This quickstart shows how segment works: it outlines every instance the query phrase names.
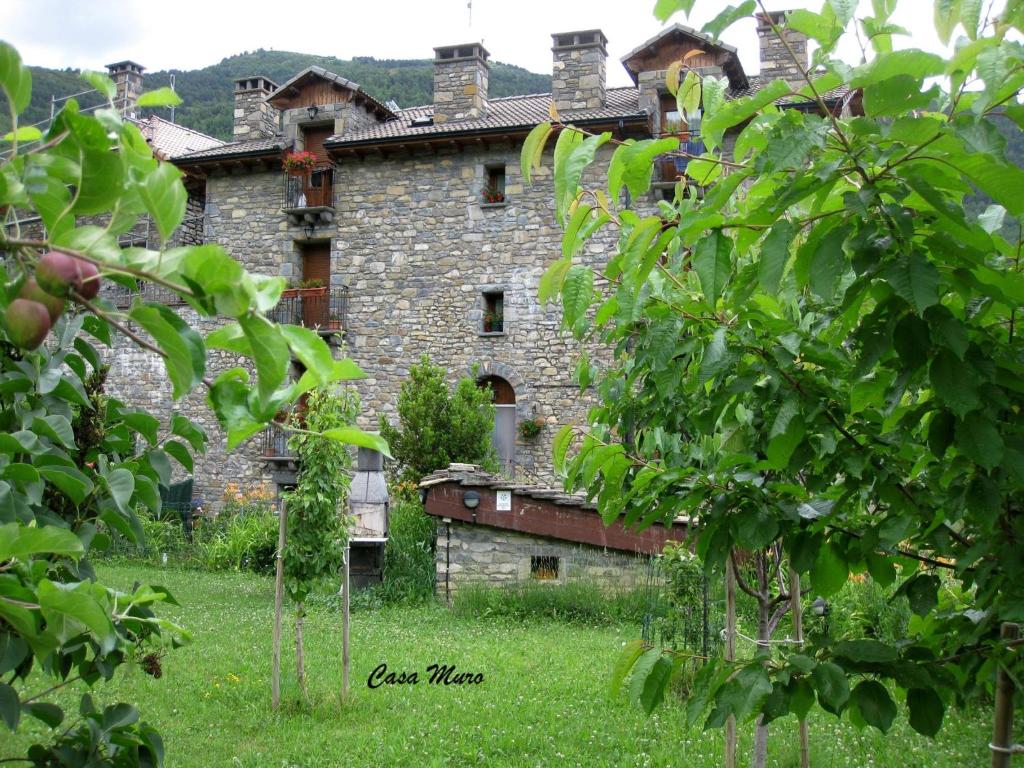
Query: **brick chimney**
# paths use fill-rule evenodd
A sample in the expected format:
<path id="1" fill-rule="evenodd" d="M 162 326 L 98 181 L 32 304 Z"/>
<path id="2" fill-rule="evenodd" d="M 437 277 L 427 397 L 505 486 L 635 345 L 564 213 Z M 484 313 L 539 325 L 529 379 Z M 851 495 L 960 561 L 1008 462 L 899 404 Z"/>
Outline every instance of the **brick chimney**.
<path id="1" fill-rule="evenodd" d="M 434 100 L 434 124 L 485 117 L 487 113 L 488 103 L 489 54 L 479 42 L 435 48 L 433 80 Z"/>
<path id="2" fill-rule="evenodd" d="M 278 131 L 278 111 L 265 100 L 278 86 L 265 76 L 253 76 L 234 80 L 234 116 L 233 139 L 239 141 L 274 137 Z"/>
<path id="3" fill-rule="evenodd" d="M 760 48 L 760 75 L 769 80 L 782 79 L 795 86 L 802 87 L 806 82 L 799 68 L 808 69 L 807 35 L 794 30 L 786 28 L 786 15 L 790 11 L 772 11 L 765 14 L 757 14 L 757 30 Z M 789 51 L 772 28 L 773 23 L 780 28 L 782 34 L 793 50 L 799 63 L 798 67 Z"/>
<path id="4" fill-rule="evenodd" d="M 606 81 L 607 39 L 600 29 L 552 34 L 553 48 L 552 102 L 559 113 L 575 110 L 603 108 L 606 103 Z"/>
<path id="5" fill-rule="evenodd" d="M 115 107 L 123 114 L 130 117 L 135 117 L 135 108 L 136 102 L 143 89 L 143 73 L 145 68 L 136 62 L 128 60 L 107 65 L 108 74 L 116 85 Z"/>

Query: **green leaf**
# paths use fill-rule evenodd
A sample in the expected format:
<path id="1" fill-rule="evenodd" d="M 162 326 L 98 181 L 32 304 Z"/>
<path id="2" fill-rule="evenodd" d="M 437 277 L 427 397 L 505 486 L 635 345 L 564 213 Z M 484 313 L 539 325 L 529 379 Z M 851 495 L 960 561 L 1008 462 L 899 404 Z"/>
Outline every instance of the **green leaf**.
<path id="1" fill-rule="evenodd" d="M 948 45 L 953 31 L 959 19 L 959 6 L 960 0 L 935 0 L 933 15 L 934 27 L 943 45 Z"/>
<path id="2" fill-rule="evenodd" d="M 929 737 L 933 737 L 937 735 L 941 727 L 944 715 L 945 706 L 936 691 L 930 689 L 912 688 L 907 692 L 906 701 L 909 711 L 909 723 L 915 731 Z"/>
<path id="3" fill-rule="evenodd" d="M 964 368 L 956 356 L 947 350 L 941 350 L 933 360 L 929 368 L 929 381 L 938 398 L 961 418 L 980 404 L 979 396 L 971 376 L 965 374 Z"/>
<path id="4" fill-rule="evenodd" d="M 752 96 L 734 100 L 727 103 L 714 115 L 702 122 L 702 132 L 710 149 L 720 145 L 726 130 L 747 120 L 767 106 L 790 92 L 790 86 L 782 80 L 775 80 Z"/>
<path id="5" fill-rule="evenodd" d="M 919 314 L 939 301 L 938 289 L 940 278 L 939 272 L 924 255 L 916 251 L 908 257 L 903 257 L 889 266 L 885 273 L 887 281 L 896 293 L 907 301 Z"/>
<path id="6" fill-rule="evenodd" d="M 46 702 L 34 702 L 24 704 L 23 708 L 28 714 L 44 723 L 51 728 L 55 728 L 59 726 L 63 720 L 63 710 L 58 706 L 54 704 Z"/>
<path id="7" fill-rule="evenodd" d="M 677 107 L 687 122 L 691 121 L 696 114 L 701 104 L 701 82 L 694 70 L 688 70 L 686 75 L 677 93 Z"/>
<path id="8" fill-rule="evenodd" d="M 16 132 L 8 132 L 3 137 L 3 141 L 9 142 L 13 142 L 16 138 L 19 143 L 37 141 L 42 138 L 42 132 L 36 127 L 26 126 L 28 127 L 19 127 Z"/>
<path id="9" fill-rule="evenodd" d="M 919 616 L 926 616 L 938 605 L 938 591 L 941 585 L 937 576 L 930 574 L 915 574 L 898 590 L 905 593 L 912 611 Z"/>
<path id="10" fill-rule="evenodd" d="M 66 495 L 76 504 L 81 504 L 93 489 L 93 484 L 91 480 L 76 468 L 62 465 L 52 465 L 38 468 L 39 474 Z"/>
<path id="11" fill-rule="evenodd" d="M 733 241 L 719 229 L 716 229 L 697 243 L 692 260 L 694 269 L 697 273 L 703 293 L 709 305 L 714 308 L 730 275 L 732 264 L 731 260 Z"/>
<path id="12" fill-rule="evenodd" d="M 670 17 L 679 12 L 689 14 L 692 10 L 695 0 L 657 0 L 655 6 L 654 15 L 659 21 L 663 22 L 667 21 Z"/>
<path id="13" fill-rule="evenodd" d="M 663 655 L 656 660 L 646 679 L 639 697 L 640 704 L 649 716 L 663 699 L 670 680 L 673 669 L 672 661 Z"/>
<path id="14" fill-rule="evenodd" d="M 811 582 L 814 592 L 823 597 L 828 597 L 836 593 L 845 585 L 848 575 L 848 565 L 840 549 L 833 542 L 827 542 L 819 549 L 817 557 L 811 571 Z"/>
<path id="15" fill-rule="evenodd" d="M 116 84 L 105 74 L 86 70 L 81 72 L 80 75 L 89 85 L 100 93 L 109 101 L 113 101 L 116 95 Z"/>
<path id="16" fill-rule="evenodd" d="M 1000 464 L 1003 456 L 1004 443 L 999 431 L 991 420 L 981 413 L 973 413 L 956 422 L 955 443 L 958 451 L 979 465 L 987 469 L 992 469 Z"/>
<path id="17" fill-rule="evenodd" d="M 629 140 L 615 149 L 608 170 L 608 194 L 611 201 L 618 201 L 623 184 L 625 185 L 630 196 L 634 199 L 641 197 L 650 187 L 653 171 L 653 159 L 659 155 L 676 151 L 679 147 L 679 139 L 675 137 L 637 141 Z"/>
<path id="18" fill-rule="evenodd" d="M 593 298 L 593 271 L 589 266 L 573 265 L 568 269 L 562 288 L 564 319 L 567 326 L 575 328 L 585 317 Z"/>
<path id="19" fill-rule="evenodd" d="M 108 489 L 118 509 L 122 512 L 127 514 L 130 510 L 130 502 L 135 486 L 134 476 L 128 469 L 118 468 L 111 471 L 106 478 Z"/>
<path id="20" fill-rule="evenodd" d="M 287 377 L 287 368 L 290 358 L 288 346 L 280 328 L 262 315 L 246 315 L 239 319 L 239 323 L 251 347 L 256 369 L 259 398 L 262 403 L 267 403 L 276 390 L 282 385 Z"/>
<path id="21" fill-rule="evenodd" d="M 773 294 L 777 292 L 787 262 L 790 254 L 790 247 L 795 236 L 795 227 L 787 220 L 783 219 L 776 223 L 770 230 L 761 247 L 761 257 L 758 264 L 758 283 L 765 292 Z"/>
<path id="22" fill-rule="evenodd" d="M 279 325 L 279 331 L 286 341 L 294 357 L 298 359 L 302 364 L 318 378 L 321 384 L 326 384 L 330 375 L 334 361 L 329 346 L 319 334 L 307 328 L 293 325 Z"/>
<path id="23" fill-rule="evenodd" d="M 181 180 L 182 172 L 170 163 L 161 162 L 156 169 L 147 175 L 144 182 L 139 188 L 140 195 L 160 234 L 162 242 L 167 242 L 184 217 L 187 199 L 187 193 Z"/>
<path id="24" fill-rule="evenodd" d="M 59 622 L 65 618 L 71 619 L 89 629 L 103 645 L 112 648 L 115 640 L 115 631 L 109 615 L 92 594 L 92 585 L 88 582 L 77 584 L 63 584 L 44 579 L 38 583 L 37 594 L 39 603 L 48 623 Z M 68 630 L 67 638 L 77 634 L 77 630 Z"/>
<path id="25" fill-rule="evenodd" d="M 884 733 L 888 732 L 897 713 L 897 709 L 887 689 L 880 683 L 874 680 L 863 680 L 853 690 L 851 694 L 851 701 L 858 709 L 865 722 L 877 728 Z"/>
<path id="26" fill-rule="evenodd" d="M 164 107 L 177 106 L 182 103 L 182 99 L 172 88 L 164 86 L 144 93 L 139 96 L 136 103 L 140 107 Z"/>
<path id="27" fill-rule="evenodd" d="M 172 386 L 173 399 L 179 399 L 202 381 L 205 368 L 205 353 L 201 337 L 168 308 L 161 305 L 137 305 L 130 310 L 130 317 L 147 331 L 165 354 L 164 360 Z"/>
<path id="28" fill-rule="evenodd" d="M 16 731 L 20 718 L 20 710 L 21 706 L 17 692 L 12 686 L 0 683 L 0 718 L 2 718 L 11 732 Z"/>
<path id="29" fill-rule="evenodd" d="M 629 674 L 637 660 L 643 654 L 645 646 L 643 639 L 636 639 L 625 644 L 617 658 L 612 670 L 610 682 L 609 695 L 613 698 L 618 696 L 624 681 Z"/>
<path id="30" fill-rule="evenodd" d="M 729 5 L 713 19 L 702 27 L 703 32 L 715 38 L 720 38 L 723 31 L 740 19 L 751 15 L 756 7 L 755 0 L 745 0 L 737 6 Z"/>
<path id="31" fill-rule="evenodd" d="M 907 49 L 895 51 L 884 56 L 878 56 L 870 62 L 855 68 L 850 85 L 851 88 L 861 88 L 898 76 L 908 76 L 918 79 L 922 79 L 944 73 L 945 63 L 941 56 L 915 49 Z"/>
<path id="32" fill-rule="evenodd" d="M 571 201 L 576 197 L 577 185 L 570 186 L 570 176 L 567 163 L 574 150 L 582 144 L 584 139 L 584 134 L 571 126 L 566 126 L 560 132 L 556 141 L 553 160 L 554 168 L 554 179 L 556 214 L 558 222 L 564 226 L 566 211 Z"/>
<path id="33" fill-rule="evenodd" d="M 573 439 L 574 429 L 570 423 L 560 428 L 553 440 L 553 466 L 556 472 L 563 477 L 566 473 L 566 456 L 568 448 Z"/>
<path id="34" fill-rule="evenodd" d="M 836 644 L 835 649 L 836 655 L 841 656 L 856 662 L 873 663 L 887 663 L 897 660 L 897 652 L 894 647 L 873 639 L 862 639 L 858 640 L 842 641 Z"/>
<path id="35" fill-rule="evenodd" d="M 121 420 L 139 434 L 151 445 L 155 445 L 158 439 L 160 423 L 158 419 L 147 412 L 141 411 L 130 411 L 121 413 Z"/>
<path id="36" fill-rule="evenodd" d="M 84 548 L 80 539 L 70 530 L 50 525 L 39 527 L 28 527 L 11 522 L 0 526 L 0 562 L 16 558 L 23 559 L 40 554 L 52 554 L 70 556 L 84 554 Z"/>
<path id="37" fill-rule="evenodd" d="M 172 434 L 186 439 L 195 451 L 200 452 L 205 451 L 206 440 L 206 436 L 202 429 L 185 416 L 176 413 L 172 415 L 171 426 Z"/>
<path id="38" fill-rule="evenodd" d="M 32 80 L 30 70 L 22 64 L 21 58 L 15 48 L 5 42 L 0 41 L 0 87 L 6 92 L 8 100 L 13 107 L 16 114 L 21 114 L 28 106 L 31 100 Z"/>
<path id="39" fill-rule="evenodd" d="M 560 154 L 559 145 L 567 131 L 563 131 L 556 146 L 555 157 L 555 175 L 556 207 L 559 222 L 565 225 L 567 213 L 571 204 L 576 197 L 583 171 L 594 161 L 598 148 L 611 139 L 611 132 L 605 132 L 601 134 L 588 137 L 581 142 L 567 142 L 563 147 L 564 154 Z M 580 136 L 575 130 L 570 132 Z"/>
<path id="40" fill-rule="evenodd" d="M 326 430 L 322 433 L 323 437 L 356 446 L 368 448 L 379 452 L 388 458 L 392 457 L 387 441 L 379 435 L 367 432 L 354 427 L 343 427 Z"/>
<path id="41" fill-rule="evenodd" d="M 521 171 L 524 182 L 532 185 L 532 171 L 540 168 L 541 160 L 546 143 L 552 131 L 552 122 L 543 122 L 534 127 L 525 139 L 521 155 Z"/>
<path id="42" fill-rule="evenodd" d="M 834 663 L 825 661 L 818 664 L 811 673 L 811 678 L 818 695 L 819 702 L 828 711 L 838 714 L 851 696 L 847 679 L 842 669 Z"/>
<path id="43" fill-rule="evenodd" d="M 842 248 L 848 232 L 844 227 L 837 227 L 824 236 L 813 253 L 810 265 L 809 284 L 813 293 L 827 302 L 834 301 L 842 278 L 848 267 L 848 260 Z"/>

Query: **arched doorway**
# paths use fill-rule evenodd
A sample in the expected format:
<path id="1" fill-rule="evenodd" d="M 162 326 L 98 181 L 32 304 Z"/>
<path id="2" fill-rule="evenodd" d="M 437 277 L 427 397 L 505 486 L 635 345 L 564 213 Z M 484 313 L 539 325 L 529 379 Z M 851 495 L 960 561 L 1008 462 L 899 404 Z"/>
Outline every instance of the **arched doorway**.
<path id="1" fill-rule="evenodd" d="M 514 388 L 506 379 L 493 375 L 488 375 L 477 380 L 480 387 L 490 386 L 493 396 L 492 401 L 495 407 L 493 442 L 502 469 L 507 472 L 511 472 L 514 468 L 514 459 L 516 436 L 516 397 Z"/>

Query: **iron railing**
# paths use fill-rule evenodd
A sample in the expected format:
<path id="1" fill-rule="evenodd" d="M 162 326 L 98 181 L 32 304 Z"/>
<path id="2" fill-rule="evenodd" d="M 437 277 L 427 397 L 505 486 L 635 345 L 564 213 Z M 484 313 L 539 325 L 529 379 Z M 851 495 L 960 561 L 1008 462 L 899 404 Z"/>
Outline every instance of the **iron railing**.
<path id="1" fill-rule="evenodd" d="M 297 210 L 313 208 L 334 208 L 334 166 L 330 163 L 321 163 L 304 173 L 298 174 L 291 172 L 285 174 L 284 197 L 283 208 L 287 210 Z"/>
<path id="2" fill-rule="evenodd" d="M 104 282 L 100 295 L 112 303 L 116 308 L 123 309 L 130 307 L 136 298 L 146 301 L 152 301 L 162 303 L 169 306 L 183 306 L 186 302 L 177 293 L 165 287 L 143 281 L 137 281 L 135 289 L 108 281 Z"/>
<path id="3" fill-rule="evenodd" d="M 269 313 L 270 318 L 276 322 L 299 325 L 324 331 L 343 331 L 346 326 L 349 298 L 349 289 L 343 286 L 330 288 L 292 289 L 285 291 L 277 305 Z"/>
<path id="4" fill-rule="evenodd" d="M 260 435 L 260 452 L 264 459 L 295 460 L 296 454 L 288 445 L 290 434 L 277 425 L 271 424 Z"/>
<path id="5" fill-rule="evenodd" d="M 706 152 L 703 140 L 698 140 L 681 141 L 679 147 L 678 154 L 668 154 L 660 156 L 657 163 L 658 175 L 658 180 L 662 182 L 669 182 L 674 183 L 685 177 L 685 172 L 692 156 L 698 156 Z"/>

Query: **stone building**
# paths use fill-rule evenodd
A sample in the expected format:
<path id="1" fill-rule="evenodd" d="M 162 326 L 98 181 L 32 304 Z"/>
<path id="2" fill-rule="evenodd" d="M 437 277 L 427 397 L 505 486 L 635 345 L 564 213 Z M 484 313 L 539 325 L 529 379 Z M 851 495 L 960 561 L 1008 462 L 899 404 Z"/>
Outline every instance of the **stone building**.
<path id="1" fill-rule="evenodd" d="M 581 497 L 534 485 L 517 484 L 468 464 L 454 464 L 421 480 L 420 487 L 426 513 L 438 520 L 435 554 L 437 595 L 449 599 L 463 585 L 499 586 L 534 580 L 556 583 L 579 582 L 617 588 L 639 586 L 648 579 L 650 558 L 661 553 L 667 542 L 685 540 L 688 520 L 679 519 L 667 527 L 658 522 L 640 531 L 628 529 L 619 520 L 606 527 L 595 506 Z"/>
<path id="2" fill-rule="evenodd" d="M 357 386 L 363 402 L 362 427 L 375 429 L 379 415 L 394 419 L 397 394 L 410 366 L 426 354 L 454 377 L 470 374 L 493 387 L 496 407 L 495 444 L 508 473 L 518 478 L 550 482 L 551 440 L 559 424 L 584 422 L 589 402 L 572 381 L 580 346 L 560 328 L 560 307 L 538 303 L 538 281 L 561 250 L 561 230 L 554 215 L 550 148 L 532 187 L 521 179 L 519 155 L 524 136 L 555 107 L 562 120 L 593 131 L 610 130 L 618 140 L 680 133 L 692 153 L 702 151 L 698 135 L 683 124 L 665 84 L 665 68 L 695 50 L 686 62 L 703 73 L 728 77 L 730 98 L 755 92 L 769 80 L 745 73 L 734 48 L 677 23 L 636 48 L 621 61 L 635 85 L 617 88 L 606 87 L 606 38 L 599 29 L 553 34 L 553 93 L 497 98 L 488 97 L 489 52 L 477 43 L 434 48 L 433 104 L 403 109 L 374 97 L 358 84 L 318 67 L 309 67 L 280 86 L 259 75 L 235 80 L 234 141 L 174 154 L 171 160 L 187 174 L 191 209 L 197 213 L 203 240 L 220 243 L 251 271 L 282 276 L 298 287 L 286 293 L 275 319 L 315 326 L 368 374 Z M 224 481 L 290 483 L 295 474 L 282 434 L 269 430 L 227 456 L 212 417 L 198 399 L 175 405 L 203 422 L 212 436 L 209 454 L 196 462 L 195 487 L 211 501 L 219 499 Z M 120 348 L 114 358 L 110 385 L 126 399 L 170 410 L 169 390 L 159 361 L 139 349 Z M 686 160 L 668 157 L 658 164 L 652 199 L 632 201 L 637 207 L 674 194 Z M 796 76 L 779 58 L 776 37 L 760 36 L 762 59 L 769 75 Z M 613 232 L 593 240 L 579 257 L 600 269 L 612 244 Z M 313 168 L 295 176 L 283 168 L 284 154 L 298 149 L 313 153 Z M 526 440 L 516 426 L 527 419 L 542 422 L 541 434 Z M 612 152 L 606 145 L 589 173 L 600 179 Z M 789 31 L 791 42 L 806 56 L 806 40 Z M 803 99 L 789 97 L 783 105 L 811 109 Z M 236 364 L 227 354 L 212 366 Z M 607 351 L 590 349 L 598 361 Z"/>

